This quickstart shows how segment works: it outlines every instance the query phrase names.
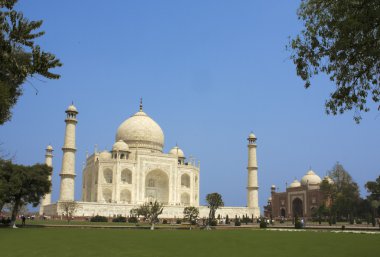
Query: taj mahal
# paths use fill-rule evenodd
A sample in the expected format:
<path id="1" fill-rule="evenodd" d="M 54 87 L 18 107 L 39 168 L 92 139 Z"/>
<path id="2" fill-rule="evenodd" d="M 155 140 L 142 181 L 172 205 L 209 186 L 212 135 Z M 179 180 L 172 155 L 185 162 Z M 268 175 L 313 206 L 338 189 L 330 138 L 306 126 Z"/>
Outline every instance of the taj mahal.
<path id="1" fill-rule="evenodd" d="M 77 202 L 74 216 L 113 216 L 117 215 L 128 216 L 131 210 L 146 202 L 158 201 L 164 205 L 164 210 L 160 218 L 179 218 L 183 216 L 183 209 L 187 206 L 199 207 L 200 217 L 207 217 L 209 210 L 206 206 L 201 206 L 199 196 L 201 174 L 200 169 L 200 163 L 194 161 L 191 157 L 188 161 L 183 150 L 176 145 L 167 153 L 163 152 L 165 136 L 160 126 L 144 112 L 141 100 L 138 112 L 127 119 L 118 127 L 115 138 L 115 143 L 110 151 L 99 151 L 95 150 L 93 154 L 87 156 L 82 172 L 82 195 L 80 200 L 74 199 L 75 180 L 78 174 L 75 169 L 76 153 L 76 132 L 78 109 L 72 104 L 66 110 L 66 128 L 64 138 L 62 164 L 60 172 L 60 185 L 59 200 L 53 204 L 51 200 L 51 193 L 45 195 L 41 202 L 40 215 L 59 216 L 64 212 L 62 203 L 69 201 Z M 217 210 L 217 215 L 233 217 L 245 215 L 259 217 L 260 213 L 258 201 L 258 189 L 256 149 L 256 136 L 252 132 L 248 137 L 248 147 L 247 184 L 241 186 L 246 186 L 247 192 L 247 207 L 223 207 Z M 45 163 L 52 168 L 53 148 L 50 144 L 46 149 Z"/>

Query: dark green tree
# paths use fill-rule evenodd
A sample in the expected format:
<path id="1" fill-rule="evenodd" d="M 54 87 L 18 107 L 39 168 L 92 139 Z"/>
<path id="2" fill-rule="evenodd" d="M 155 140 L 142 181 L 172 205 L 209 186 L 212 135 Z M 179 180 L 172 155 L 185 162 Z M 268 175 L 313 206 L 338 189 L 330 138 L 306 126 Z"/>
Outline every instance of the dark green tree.
<path id="1" fill-rule="evenodd" d="M 195 222 L 199 215 L 199 209 L 197 207 L 189 206 L 187 207 L 185 207 L 183 212 L 184 216 L 185 219 L 190 220 L 188 221 L 192 224 L 195 223 Z"/>
<path id="2" fill-rule="evenodd" d="M 325 198 L 324 204 L 328 210 L 330 218 L 330 221 L 332 224 L 335 217 L 342 218 L 346 218 L 353 222 L 354 216 L 357 216 L 358 207 L 360 203 L 360 197 L 358 185 L 353 181 L 351 176 L 344 168 L 340 163 L 336 163 L 333 167 L 329 172 L 329 176 L 332 180 L 334 182 L 330 184 L 328 180 L 323 180 L 320 186 L 320 189 L 323 194 Z"/>
<path id="3" fill-rule="evenodd" d="M 216 193 L 211 193 L 206 195 L 206 199 L 208 206 L 208 207 L 210 210 L 209 212 L 208 225 L 213 221 L 215 220 L 215 214 L 217 209 L 224 206 L 224 203 L 220 194 L 215 192 Z"/>
<path id="4" fill-rule="evenodd" d="M 375 104 L 380 101 L 380 1 L 376 0 L 302 0 L 297 13 L 299 19 L 303 24 L 303 28 L 299 34 L 291 40 L 289 47 L 292 51 L 291 58 L 296 66 L 297 75 L 304 81 L 307 89 L 311 84 L 310 79 L 319 73 L 325 73 L 335 85 L 335 90 L 330 94 L 330 98 L 326 101 L 325 106 L 327 114 L 341 114 L 349 110 L 355 109 L 354 120 L 360 122 L 362 110 L 366 113 L 369 109 L 367 102 L 370 97 Z M 377 109 L 380 110 L 380 104 Z"/>
<path id="5" fill-rule="evenodd" d="M 49 79 L 58 79 L 60 76 L 51 72 L 51 69 L 62 66 L 61 62 L 52 54 L 41 50 L 40 46 L 35 43 L 36 39 L 44 35 L 44 31 L 38 31 L 42 24 L 42 20 L 36 21 L 30 21 L 23 16 L 22 12 L 13 10 L 17 0 L 0 0 L 0 125 L 11 119 L 12 114 L 11 109 L 16 104 L 18 99 L 22 94 L 22 84 L 29 78 L 40 76 Z"/>
<path id="6" fill-rule="evenodd" d="M 12 163 L 11 161 L 4 160 L 0 160 L 0 190 L 2 193 L 0 197 L 2 202 L 11 204 L 12 208 L 11 216 L 12 226 L 13 226 L 20 209 L 24 205 L 31 204 L 35 207 L 39 204 L 42 197 L 51 190 L 51 183 L 49 179 L 52 169 L 48 166 L 44 164 L 36 164 L 32 166 L 17 165 Z"/>
<path id="7" fill-rule="evenodd" d="M 370 207 L 372 211 L 372 223 L 374 227 L 376 224 L 375 218 L 378 217 L 380 212 L 380 176 L 374 181 L 370 181 L 365 184 L 365 186 L 370 195 L 367 197 L 370 204 Z"/>

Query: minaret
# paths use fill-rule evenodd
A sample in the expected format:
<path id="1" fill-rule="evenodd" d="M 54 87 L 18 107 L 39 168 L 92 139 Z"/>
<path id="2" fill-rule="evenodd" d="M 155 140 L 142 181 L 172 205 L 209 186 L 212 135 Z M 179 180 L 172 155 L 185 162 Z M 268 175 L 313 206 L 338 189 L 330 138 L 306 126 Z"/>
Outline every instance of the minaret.
<path id="1" fill-rule="evenodd" d="M 50 167 L 54 167 L 52 165 L 53 151 L 53 147 L 50 145 L 48 145 L 46 149 L 45 158 L 45 164 Z M 51 191 L 45 195 L 42 199 L 40 205 L 40 212 L 39 210 L 40 215 L 43 215 L 44 213 L 44 206 L 51 204 Z M 49 180 L 51 183 L 52 177 L 52 175 L 49 176 Z"/>
<path id="2" fill-rule="evenodd" d="M 248 168 L 247 166 L 248 174 L 247 199 L 247 204 L 248 208 L 253 208 L 259 210 L 258 201 L 258 184 L 257 173 L 258 169 L 257 165 L 256 150 L 257 147 L 256 142 L 257 138 L 256 137 L 253 133 L 251 133 L 248 138 Z"/>
<path id="3" fill-rule="evenodd" d="M 76 135 L 75 133 L 77 121 L 76 116 L 78 112 L 75 106 L 72 103 L 65 112 L 66 112 L 66 120 L 65 118 L 66 126 L 64 144 L 62 148 L 63 154 L 62 167 L 60 175 L 61 179 L 60 192 L 60 196 L 59 201 L 74 201 L 74 197 L 75 173 L 75 159 L 76 147 L 75 143 L 76 139 Z"/>

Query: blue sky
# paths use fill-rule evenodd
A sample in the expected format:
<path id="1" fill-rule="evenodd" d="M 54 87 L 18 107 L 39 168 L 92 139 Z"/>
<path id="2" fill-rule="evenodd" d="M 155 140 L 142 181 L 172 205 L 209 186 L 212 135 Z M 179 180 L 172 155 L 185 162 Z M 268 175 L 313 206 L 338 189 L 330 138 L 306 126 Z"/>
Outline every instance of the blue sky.
<path id="1" fill-rule="evenodd" d="M 275 184 L 281 190 L 295 178 L 300 179 L 310 167 L 322 177 L 338 161 L 346 168 L 361 187 L 361 193 L 365 195 L 364 183 L 380 175 L 379 145 L 380 115 L 372 105 L 373 111 L 364 115 L 360 125 L 354 124 L 352 112 L 339 116 L 327 116 L 324 112 L 324 103 L 334 86 L 323 74 L 313 80 L 311 89 L 305 90 L 302 81 L 298 78 L 285 46 L 302 27 L 295 14 L 299 1 L 69 1 L 19 1 L 17 7 L 31 20 L 44 19 L 43 29 L 46 33 L 38 42 L 45 50 L 53 52 L 65 65 L 55 71 L 62 75 L 61 80 L 31 79 L 24 86 L 24 93 L 13 111 L 13 119 L 0 128 L 0 138 L 3 148 L 13 155 L 17 163 L 30 164 L 44 161 L 44 149 L 49 142 L 54 148 L 53 200 L 57 200 L 59 192 L 59 180 L 65 124 L 65 110 L 72 100 L 79 110 L 77 132 L 76 199 L 80 199 L 81 170 L 87 150 L 92 153 L 96 143 L 100 149 L 111 149 L 118 125 L 138 110 L 139 98 L 143 97 L 144 109 L 161 127 L 165 134 L 165 152 L 178 143 L 187 156 L 191 155 L 201 162 L 201 200 L 207 193 L 220 192 L 227 206 L 246 206 L 247 150 L 247 136 L 252 130 L 258 138 L 259 190 L 260 206 L 265 204 L 270 193 L 270 185 Z"/>

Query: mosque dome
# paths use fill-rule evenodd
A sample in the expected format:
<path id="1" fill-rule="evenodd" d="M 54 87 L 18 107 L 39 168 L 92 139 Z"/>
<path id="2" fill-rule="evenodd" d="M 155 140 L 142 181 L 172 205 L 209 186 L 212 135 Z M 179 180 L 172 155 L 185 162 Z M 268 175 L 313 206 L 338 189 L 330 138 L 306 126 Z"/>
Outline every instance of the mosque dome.
<path id="1" fill-rule="evenodd" d="M 169 154 L 172 154 L 178 156 L 180 158 L 185 158 L 184 152 L 177 146 L 173 147 L 169 152 Z"/>
<path id="2" fill-rule="evenodd" d="M 325 176 L 323 179 L 323 180 L 327 180 L 329 184 L 334 184 L 334 182 L 329 176 Z"/>
<path id="3" fill-rule="evenodd" d="M 112 151 L 122 151 L 127 152 L 129 151 L 129 147 L 128 146 L 123 140 L 120 140 L 115 143 L 114 144 L 112 148 Z"/>
<path id="4" fill-rule="evenodd" d="M 251 132 L 248 137 L 248 139 L 257 139 L 255 135 Z"/>
<path id="5" fill-rule="evenodd" d="M 301 185 L 301 183 L 296 179 L 290 184 L 289 188 L 294 188 L 302 186 Z"/>
<path id="6" fill-rule="evenodd" d="M 304 186 L 309 184 L 314 185 L 319 184 L 321 182 L 321 178 L 317 175 L 316 175 L 314 171 L 310 170 L 302 177 L 301 182 L 301 184 L 304 185 Z"/>
<path id="7" fill-rule="evenodd" d="M 46 150 L 51 150 L 52 152 L 53 148 L 50 144 L 46 147 Z"/>
<path id="8" fill-rule="evenodd" d="M 116 137 L 116 141 L 123 140 L 130 148 L 137 149 L 145 149 L 162 152 L 163 147 L 164 143 L 164 134 L 160 126 L 142 110 L 142 106 L 140 106 L 140 110 L 135 114 L 123 122 L 119 127 L 117 131 Z"/>
<path id="9" fill-rule="evenodd" d="M 112 157 L 112 154 L 109 152 L 105 150 L 106 151 L 102 151 L 99 155 L 99 158 L 104 160 L 109 159 L 113 158 Z"/>
<path id="10" fill-rule="evenodd" d="M 77 108 L 72 104 L 67 108 L 66 112 L 74 112 L 78 113 Z"/>

